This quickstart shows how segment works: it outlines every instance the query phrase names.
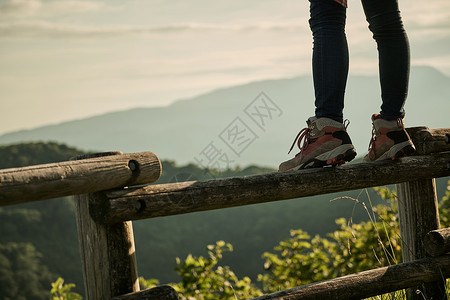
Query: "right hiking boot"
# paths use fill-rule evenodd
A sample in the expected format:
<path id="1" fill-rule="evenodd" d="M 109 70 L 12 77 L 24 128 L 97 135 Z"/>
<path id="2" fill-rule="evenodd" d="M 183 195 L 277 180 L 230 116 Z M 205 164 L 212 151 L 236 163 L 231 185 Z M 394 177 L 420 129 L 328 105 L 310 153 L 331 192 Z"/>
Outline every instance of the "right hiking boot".
<path id="1" fill-rule="evenodd" d="M 369 144 L 369 153 L 362 160 L 366 162 L 391 159 L 394 160 L 403 157 L 411 155 L 415 153 L 415 148 L 408 134 L 405 129 L 403 119 L 399 118 L 391 121 L 382 119 L 380 114 L 373 114 L 372 119 L 373 127 L 371 140 Z"/>
<path id="2" fill-rule="evenodd" d="M 293 171 L 301 169 L 339 165 L 351 160 L 356 156 L 356 152 L 349 136 L 346 130 L 346 125 L 328 118 L 322 118 L 310 117 L 307 122 L 308 127 L 301 130 L 295 139 L 288 153 L 289 154 L 297 142 L 300 152 L 293 158 L 280 164 L 279 171 Z"/>

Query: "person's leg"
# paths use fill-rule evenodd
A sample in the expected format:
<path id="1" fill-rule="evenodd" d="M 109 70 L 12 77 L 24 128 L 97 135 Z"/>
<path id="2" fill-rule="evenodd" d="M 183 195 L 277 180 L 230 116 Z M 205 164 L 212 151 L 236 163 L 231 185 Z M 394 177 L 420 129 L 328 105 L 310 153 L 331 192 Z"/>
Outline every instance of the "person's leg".
<path id="1" fill-rule="evenodd" d="M 409 43 L 402 21 L 397 0 L 362 0 L 364 10 L 370 29 L 377 44 L 379 56 L 379 72 L 382 96 L 381 117 L 386 120 L 394 120 L 405 117 L 403 107 L 407 96 L 409 79 L 410 61 Z"/>
<path id="2" fill-rule="evenodd" d="M 415 149 L 405 129 L 403 119 L 404 115 L 404 111 L 403 107 L 405 103 L 407 95 L 409 79 L 410 61 L 409 44 L 407 36 L 405 32 L 400 14 L 397 0 L 362 0 L 364 10 L 370 29 L 377 44 L 379 57 L 379 72 L 381 88 L 382 105 L 380 115 L 376 114 L 372 116 L 373 132 L 369 148 L 369 153 L 364 157 L 364 161 L 371 161 L 389 159 L 394 159 L 413 154 Z"/>
<path id="3" fill-rule="evenodd" d="M 310 18 L 309 22 L 313 37 L 314 43 L 312 64 L 315 95 L 315 115 L 317 118 L 324 117 L 330 118 L 342 123 L 343 119 L 344 96 L 348 72 L 349 58 L 347 42 L 345 33 L 346 9 L 342 5 L 330 0 L 310 0 Z"/>
<path id="4" fill-rule="evenodd" d="M 280 164 L 279 171 L 292 171 L 300 169 L 337 165 L 350 161 L 356 156 L 356 152 L 346 131 L 347 124 L 343 124 L 344 95 L 348 71 L 348 50 L 345 32 L 346 9 L 341 5 L 331 0 L 310 0 L 311 4 L 310 9 L 311 17 L 309 22 L 314 37 L 313 60 L 312 64 L 315 94 L 315 103 L 316 107 L 315 116 L 308 119 L 306 128 L 300 131 L 293 143 L 289 152 L 297 145 L 301 151 L 293 158 Z"/>

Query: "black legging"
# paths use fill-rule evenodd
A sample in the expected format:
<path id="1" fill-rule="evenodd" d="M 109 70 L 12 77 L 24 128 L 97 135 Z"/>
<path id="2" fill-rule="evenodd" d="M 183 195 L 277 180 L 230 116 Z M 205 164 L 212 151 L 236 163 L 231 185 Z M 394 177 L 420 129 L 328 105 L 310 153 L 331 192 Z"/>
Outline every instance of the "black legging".
<path id="1" fill-rule="evenodd" d="M 345 32 L 346 8 L 331 0 L 310 0 L 310 26 L 314 37 L 313 60 L 313 73 L 315 93 L 316 117 L 327 117 L 342 122 L 343 116 L 344 96 L 348 72 L 349 56 Z M 378 47 L 379 59 L 379 70 L 382 102 L 381 109 L 381 114 L 384 119 L 391 120 L 404 116 L 403 108 L 407 95 L 410 63 L 409 44 L 407 36 L 402 23 L 397 0 L 362 0 L 365 15 Z"/>

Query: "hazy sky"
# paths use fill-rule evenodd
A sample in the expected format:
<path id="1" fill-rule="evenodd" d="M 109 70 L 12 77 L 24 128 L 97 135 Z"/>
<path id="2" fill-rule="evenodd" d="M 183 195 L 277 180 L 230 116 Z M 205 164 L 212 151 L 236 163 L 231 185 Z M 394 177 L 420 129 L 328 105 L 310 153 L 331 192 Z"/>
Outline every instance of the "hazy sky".
<path id="1" fill-rule="evenodd" d="M 310 61 L 312 42 L 308 24 L 308 0 L 130 0 L 122 1 L 32 0 L 0 0 L 0 133 L 55 123 L 138 106 L 159 106 L 169 104 L 175 100 L 191 97 L 213 89 L 262 79 L 290 77 L 311 72 Z M 400 0 L 400 6 L 411 43 L 413 65 L 431 65 L 450 76 L 450 0 Z M 351 56 L 351 74 L 377 74 L 376 47 L 367 28 L 360 2 L 355 0 L 349 0 L 347 31 Z"/>

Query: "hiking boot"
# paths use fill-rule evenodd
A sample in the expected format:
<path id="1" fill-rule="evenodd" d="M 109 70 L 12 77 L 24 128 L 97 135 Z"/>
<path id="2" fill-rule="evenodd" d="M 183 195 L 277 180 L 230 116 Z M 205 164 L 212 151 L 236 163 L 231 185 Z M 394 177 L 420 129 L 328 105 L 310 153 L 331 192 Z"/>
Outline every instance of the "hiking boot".
<path id="1" fill-rule="evenodd" d="M 390 159 L 394 160 L 402 157 L 411 155 L 415 152 L 415 148 L 407 132 L 406 132 L 402 118 L 390 121 L 382 119 L 380 114 L 374 114 L 372 117 L 373 128 L 372 133 L 372 138 L 369 145 L 369 153 L 362 160 L 366 162 Z"/>
<path id="2" fill-rule="evenodd" d="M 308 168 L 315 168 L 330 165 L 339 165 L 351 160 L 356 156 L 356 152 L 349 136 L 346 131 L 346 125 L 328 118 L 322 118 L 310 117 L 307 122 L 308 127 L 301 130 L 295 139 L 288 153 L 290 153 L 297 142 L 300 152 L 294 158 L 280 164 L 279 171 L 293 171 Z M 303 139 L 303 144 L 301 144 Z"/>

